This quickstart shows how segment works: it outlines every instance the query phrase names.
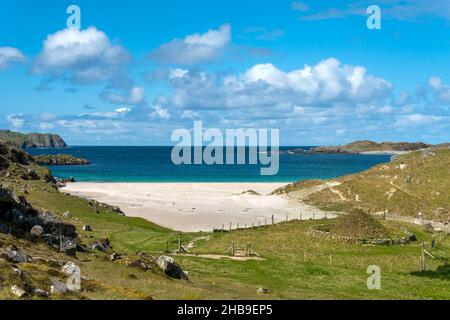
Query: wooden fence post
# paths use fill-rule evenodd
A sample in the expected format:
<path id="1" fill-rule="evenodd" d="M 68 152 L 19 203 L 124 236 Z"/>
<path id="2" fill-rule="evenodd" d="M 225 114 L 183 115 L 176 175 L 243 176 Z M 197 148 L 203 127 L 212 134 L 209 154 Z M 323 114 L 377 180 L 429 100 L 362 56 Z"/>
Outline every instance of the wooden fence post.
<path id="1" fill-rule="evenodd" d="M 272 215 L 272 225 L 274 225 L 274 215 Z"/>
<path id="2" fill-rule="evenodd" d="M 423 242 L 421 245 L 421 250 L 420 263 L 421 261 L 420 266 L 420 271 L 423 272 L 426 270 L 425 257 L 425 245 Z"/>

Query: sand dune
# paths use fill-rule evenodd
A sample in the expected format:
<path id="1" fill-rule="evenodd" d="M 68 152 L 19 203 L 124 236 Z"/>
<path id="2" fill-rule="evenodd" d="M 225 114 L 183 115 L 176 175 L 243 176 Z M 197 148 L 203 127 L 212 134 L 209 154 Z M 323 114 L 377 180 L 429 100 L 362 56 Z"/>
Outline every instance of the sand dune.
<path id="1" fill-rule="evenodd" d="M 165 227 L 184 232 L 210 231 L 214 228 L 222 228 L 223 224 L 227 230 L 231 221 L 233 228 L 237 228 L 238 222 L 240 227 L 262 224 L 270 222 L 273 214 L 276 221 L 285 221 L 287 215 L 290 220 L 299 218 L 301 213 L 302 219 L 308 219 L 314 216 L 319 219 L 325 214 L 320 210 L 286 197 L 277 195 L 269 195 L 272 191 L 284 185 L 280 183 L 73 183 L 68 185 L 61 191 L 121 207 L 127 216 L 140 217 Z M 253 190 L 260 195 L 245 192 L 249 190 Z"/>

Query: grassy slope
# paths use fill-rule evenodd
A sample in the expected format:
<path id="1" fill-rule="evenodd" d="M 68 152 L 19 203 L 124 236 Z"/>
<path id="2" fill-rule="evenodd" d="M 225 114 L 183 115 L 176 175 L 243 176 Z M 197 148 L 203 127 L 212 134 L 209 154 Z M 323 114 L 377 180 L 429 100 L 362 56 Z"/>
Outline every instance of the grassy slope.
<path id="1" fill-rule="evenodd" d="M 444 239 L 433 253 L 438 259 L 428 261 L 429 272 L 421 275 L 413 274 L 418 268 L 419 243 L 415 243 L 401 247 L 376 247 L 345 244 L 326 239 L 312 238 L 307 235 L 309 227 L 324 223 L 319 221 L 288 222 L 266 229 L 237 231 L 223 234 L 208 234 L 212 239 L 198 241 L 192 252 L 203 254 L 224 254 L 233 240 L 238 244 L 251 243 L 254 250 L 267 260 L 261 261 L 248 261 L 214 260 L 197 257 L 175 257 L 183 268 L 189 272 L 190 282 L 171 280 L 156 271 L 143 271 L 133 268 L 128 268 L 121 262 L 109 262 L 106 254 L 98 252 L 90 253 L 78 253 L 76 262 L 89 280 L 83 282 L 84 292 L 69 298 L 116 299 L 145 299 L 151 297 L 158 299 L 250 299 L 265 298 L 296 299 L 300 298 L 313 299 L 338 299 L 421 298 L 450 299 L 449 251 L 450 239 Z M 43 180 L 27 181 L 17 178 L 1 178 L 0 180 L 16 190 L 27 190 L 28 194 L 23 194 L 33 205 L 62 216 L 63 212 L 70 211 L 71 217 L 67 219 L 77 226 L 83 243 L 88 244 L 101 237 L 108 237 L 114 247 L 113 251 L 132 257 L 140 250 L 156 255 L 161 255 L 169 240 L 171 249 L 175 249 L 178 233 L 137 218 L 124 217 L 101 210 L 97 213 L 86 200 L 59 193 Z M 42 289 L 49 290 L 49 276 L 62 277 L 57 266 L 33 263 L 18 265 L 26 272 L 23 279 L 16 277 L 7 263 L 0 261 L 0 299 L 13 298 L 9 290 L 10 285 L 31 281 Z M 46 245 L 0 235 L 0 242 L 6 245 L 14 243 L 28 254 L 67 262 L 72 259 L 51 249 Z M 367 278 L 366 269 L 369 264 L 378 264 L 382 269 L 382 291 L 369 291 L 365 284 Z M 437 166 L 423 171 L 431 179 L 435 179 L 435 190 L 440 190 L 449 182 L 441 179 L 446 174 L 438 171 Z M 433 235 L 425 233 L 417 226 L 406 226 L 416 233 L 420 241 L 430 242 Z M 425 168 L 432 165 L 412 153 L 410 159 Z M 182 234 L 183 244 L 206 234 Z M 271 290 L 271 294 L 262 296 L 256 295 L 256 290 L 261 285 Z M 401 223 L 383 222 L 395 233 L 400 229 Z M 12 166 L 8 170 L 18 177 L 25 168 Z M 90 224 L 95 231 L 86 233 L 80 230 L 84 224 Z M 448 162 L 448 154 L 439 154 L 434 159 Z M 408 170 L 391 169 L 398 173 L 400 182 Z M 47 169 L 35 168 L 41 177 L 48 173 Z M 378 169 L 374 169 L 374 179 L 384 179 L 377 176 Z M 421 181 L 429 181 L 422 174 Z M 332 266 L 328 259 L 332 254 Z M 402 157 L 393 166 L 401 162 Z"/>
<path id="2" fill-rule="evenodd" d="M 208 253 L 223 254 L 233 240 L 240 244 L 251 243 L 254 250 L 268 260 L 262 261 L 248 261 L 214 260 L 197 257 L 176 257 L 177 261 L 189 272 L 190 282 L 171 280 L 156 272 L 128 268 L 117 262 L 108 262 L 104 253 L 79 253 L 76 263 L 80 265 L 83 275 L 95 280 L 83 284 L 86 289 L 81 295 L 88 298 L 109 299 L 144 299 L 150 296 L 156 299 L 258 299 L 263 298 L 286 299 L 372 299 L 387 298 L 402 299 L 406 298 L 419 299 L 425 298 L 450 299 L 448 289 L 450 282 L 449 276 L 431 272 L 429 277 L 414 275 L 410 272 L 417 270 L 419 248 L 417 244 L 400 247 L 368 247 L 338 243 L 327 239 L 311 238 L 307 235 L 310 226 L 322 223 L 318 221 L 288 222 L 279 226 L 256 230 L 245 230 L 222 234 L 213 234 L 210 241 L 200 240 L 192 251 L 196 253 Z M 70 222 L 75 223 L 80 231 L 83 224 L 90 224 L 95 232 L 80 232 L 83 243 L 90 243 L 96 238 L 109 237 L 116 252 L 132 255 L 141 250 L 160 255 L 166 246 L 166 241 L 171 241 L 171 250 L 176 247 L 177 233 L 137 218 L 129 218 L 104 212 L 96 213 L 85 200 L 62 194 L 50 189 L 46 192 L 42 191 L 42 182 L 35 181 L 36 188 L 26 196 L 35 205 L 59 214 L 67 210 L 71 212 Z M 369 291 L 366 287 L 366 269 L 369 264 L 377 264 L 381 266 L 383 274 L 381 291 Z M 450 259 L 448 239 L 433 254 L 441 256 L 443 260 L 430 262 L 429 269 L 434 270 Z M 45 286 L 48 274 L 56 270 L 42 270 L 42 266 L 28 266 Z M 422 232 L 417 226 L 407 226 L 416 233 L 421 241 L 431 241 L 431 236 Z M 256 295 L 256 290 L 260 285 L 271 289 L 271 294 L 262 296 Z M 39 245 L 39 253 L 62 257 L 43 245 Z M 203 234 L 183 234 L 184 243 Z M 0 290 L 0 298 L 11 298 L 9 290 Z M 398 230 L 401 225 L 389 224 L 390 228 Z M 329 254 L 332 254 L 332 266 L 329 266 Z M 307 261 L 303 260 L 306 251 Z"/>
<path id="3" fill-rule="evenodd" d="M 343 184 L 332 189 L 341 193 L 345 201 L 336 193 L 328 189 L 312 194 L 307 201 L 323 208 L 334 210 L 348 210 L 352 208 L 361 208 L 367 211 L 376 212 L 387 211 L 409 216 L 415 216 L 422 210 L 426 217 L 438 221 L 444 221 L 450 218 L 449 212 L 450 196 L 450 148 L 435 150 L 435 155 L 425 155 L 421 152 L 415 152 L 397 157 L 392 163 L 377 166 L 361 173 L 347 176 L 337 180 Z M 402 165 L 406 165 L 402 170 Z"/>

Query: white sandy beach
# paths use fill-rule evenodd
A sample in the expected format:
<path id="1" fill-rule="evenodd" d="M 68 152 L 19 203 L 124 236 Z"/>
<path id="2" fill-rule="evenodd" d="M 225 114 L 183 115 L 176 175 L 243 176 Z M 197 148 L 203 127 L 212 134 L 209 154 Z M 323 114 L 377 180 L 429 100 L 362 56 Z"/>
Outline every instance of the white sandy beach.
<path id="1" fill-rule="evenodd" d="M 84 183 L 80 182 L 68 184 L 62 191 L 75 195 L 95 200 L 112 205 L 119 206 L 127 216 L 140 217 L 165 227 L 184 232 L 211 231 L 215 228 L 219 229 L 224 225 L 227 230 L 231 221 L 233 229 L 237 227 L 237 222 L 241 228 L 248 226 L 269 223 L 273 214 L 277 222 L 286 221 L 286 215 L 290 219 L 308 219 L 313 217 L 320 218 L 324 216 L 323 212 L 315 208 L 286 197 L 275 195 L 269 195 L 272 191 L 284 185 L 283 183 Z M 255 195 L 242 192 L 253 190 L 261 195 Z"/>

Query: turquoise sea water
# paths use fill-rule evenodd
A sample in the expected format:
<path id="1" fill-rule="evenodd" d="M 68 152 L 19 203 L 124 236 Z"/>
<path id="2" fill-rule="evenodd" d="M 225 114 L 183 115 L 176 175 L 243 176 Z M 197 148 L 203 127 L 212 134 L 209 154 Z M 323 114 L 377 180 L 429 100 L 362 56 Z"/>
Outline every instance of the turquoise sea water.
<path id="1" fill-rule="evenodd" d="M 32 149 L 28 150 L 32 155 L 65 153 L 88 159 L 93 164 L 86 166 L 52 166 L 51 169 L 54 176 L 62 178 L 74 177 L 77 181 L 94 182 L 291 182 L 309 179 L 328 179 L 363 171 L 377 164 L 390 161 L 390 156 L 382 155 L 337 155 L 307 154 L 293 155 L 284 153 L 280 154 L 280 166 L 279 173 L 275 176 L 260 176 L 260 165 L 185 165 L 175 166 L 171 160 L 172 147 L 89 147 L 83 146 L 64 149 Z M 283 147 L 282 150 L 290 149 L 293 147 Z M 305 149 L 309 147 L 298 147 Z"/>

